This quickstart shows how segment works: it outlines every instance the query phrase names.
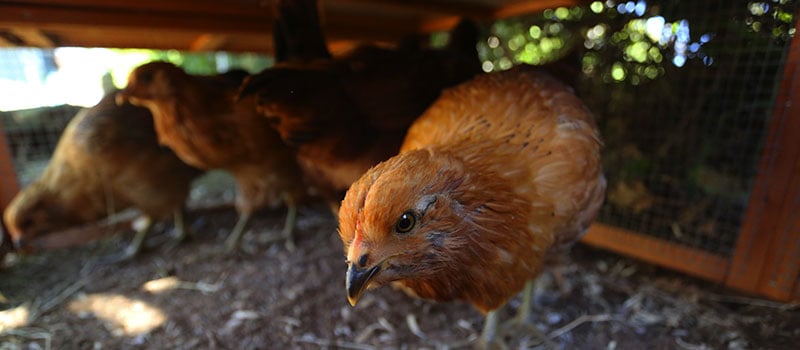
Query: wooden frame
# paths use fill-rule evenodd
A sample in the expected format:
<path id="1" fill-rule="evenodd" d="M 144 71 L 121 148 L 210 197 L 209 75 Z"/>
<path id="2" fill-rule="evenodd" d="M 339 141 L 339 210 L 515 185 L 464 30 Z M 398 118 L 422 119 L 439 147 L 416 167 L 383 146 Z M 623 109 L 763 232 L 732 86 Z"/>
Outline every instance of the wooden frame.
<path id="1" fill-rule="evenodd" d="M 735 288 L 760 293 L 781 300 L 791 299 L 800 271 L 800 204 L 800 132 L 800 41 L 800 35 L 795 35 L 790 45 L 765 144 L 747 213 L 735 251 L 731 274 L 725 284 Z M 800 29 L 800 20 L 794 28 Z"/>
<path id="2" fill-rule="evenodd" d="M 616 227 L 596 222 L 582 239 L 584 243 L 637 258 L 644 261 L 715 282 L 723 282 L 729 268 L 728 258 L 723 256 L 669 242 L 653 237 Z"/>
<path id="3" fill-rule="evenodd" d="M 4 209 L 13 198 L 19 190 L 19 186 L 17 181 L 16 172 L 14 167 L 10 150 L 10 147 L 7 142 L 2 124 L 0 120 L 0 209 Z M 0 217 L 2 217 L 2 210 L 0 210 Z"/>
<path id="4" fill-rule="evenodd" d="M 723 283 L 729 287 L 749 293 L 764 295 L 777 300 L 800 302 L 800 117 L 800 34 L 792 38 L 768 129 L 765 143 L 747 209 L 734 252 L 730 257 L 721 256 L 657 239 L 634 232 L 602 224 L 594 224 L 583 240 L 585 243 L 607 249 L 709 280 Z M 800 31 L 800 20 L 796 25 L 796 30 Z"/>

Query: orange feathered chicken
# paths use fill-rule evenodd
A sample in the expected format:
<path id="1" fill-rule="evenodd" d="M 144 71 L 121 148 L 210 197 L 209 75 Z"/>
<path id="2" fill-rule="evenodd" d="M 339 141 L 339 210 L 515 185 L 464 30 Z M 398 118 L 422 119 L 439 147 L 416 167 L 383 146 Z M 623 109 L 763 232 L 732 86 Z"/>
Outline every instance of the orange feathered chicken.
<path id="1" fill-rule="evenodd" d="M 153 220 L 164 218 L 174 213 L 179 239 L 186 236 L 181 213 L 193 179 L 202 172 L 185 164 L 171 151 L 158 145 L 151 115 L 148 110 L 128 104 L 117 106 L 112 92 L 106 96 L 95 106 L 81 112 L 72 119 L 62 135 L 51 160 L 41 177 L 22 190 L 5 209 L 4 218 L 10 235 L 20 249 L 27 250 L 36 239 L 71 227 L 96 221 L 118 211 L 132 206 L 141 210 L 150 220 L 140 230 L 126 252 L 126 258 L 139 252 Z"/>
<path id="2" fill-rule="evenodd" d="M 246 73 L 237 71 L 213 76 L 200 76 L 188 74 L 173 64 L 165 62 L 151 62 L 138 67 L 130 74 L 128 86 L 116 96 L 119 102 L 126 101 L 149 108 L 153 115 L 159 142 L 173 149 L 177 155 L 187 163 L 202 169 L 222 169 L 228 171 L 235 179 L 238 189 L 236 205 L 241 217 L 226 241 L 228 250 L 236 248 L 252 213 L 257 209 L 277 206 L 285 202 L 289 209 L 281 238 L 289 238 L 294 224 L 297 202 L 305 196 L 306 192 L 293 152 L 281 141 L 279 136 L 257 112 L 254 97 L 236 100 L 235 96 Z"/>
<path id="3" fill-rule="evenodd" d="M 372 168 L 349 189 L 339 211 L 339 230 L 348 262 L 346 288 L 349 301 L 354 305 L 366 289 L 394 282 L 416 296 L 439 301 L 465 300 L 488 315 L 483 340 L 491 341 L 496 320 L 494 311 L 503 305 L 541 272 L 547 259 L 562 253 L 588 229 L 603 201 L 606 184 L 600 162 L 601 141 L 593 117 L 580 100 L 562 83 L 532 67 L 520 66 L 504 72 L 486 74 L 446 91 L 411 127 L 398 155 Z"/>
<path id="4" fill-rule="evenodd" d="M 417 47 L 406 47 L 399 49 L 387 49 L 369 46 L 363 46 L 340 58 L 312 60 L 306 55 L 302 59 L 281 63 L 249 78 L 242 86 L 240 96 L 256 95 L 259 112 L 269 120 L 285 142 L 296 149 L 298 162 L 310 184 L 315 186 L 322 196 L 338 205 L 350 185 L 372 166 L 396 154 L 409 126 L 439 95 L 443 89 L 467 80 L 480 72 L 480 64 L 475 46 L 478 34 L 476 24 L 464 20 L 452 33 L 448 48 L 435 50 Z"/>

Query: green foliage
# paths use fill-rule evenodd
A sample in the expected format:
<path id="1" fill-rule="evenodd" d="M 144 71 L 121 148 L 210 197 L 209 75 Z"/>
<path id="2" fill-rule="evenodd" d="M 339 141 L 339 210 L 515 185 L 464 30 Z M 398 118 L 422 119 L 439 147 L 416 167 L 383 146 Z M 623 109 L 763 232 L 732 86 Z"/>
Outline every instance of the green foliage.
<path id="1" fill-rule="evenodd" d="M 206 52 L 186 52 L 175 50 L 114 49 L 112 49 L 117 56 L 113 66 L 110 70 L 114 85 L 120 88 L 125 86 L 129 72 L 134 68 L 147 62 L 160 60 L 168 61 L 180 66 L 190 74 L 214 74 L 236 68 L 243 69 L 251 73 L 256 73 L 272 65 L 274 60 L 268 56 L 250 53 Z"/>
<path id="2" fill-rule="evenodd" d="M 505 70 L 518 63 L 539 65 L 549 63 L 571 54 L 579 55 L 583 72 L 590 77 L 597 77 L 608 83 L 643 84 L 663 76 L 670 67 L 682 67 L 692 59 L 708 67 L 714 64 L 714 59 L 706 46 L 714 39 L 715 33 L 690 34 L 690 22 L 684 18 L 666 18 L 661 15 L 664 7 L 680 5 L 668 2 L 624 1 L 613 1 L 595 1 L 583 6 L 570 8 L 562 7 L 546 10 L 538 15 L 497 21 L 491 26 L 489 36 L 478 45 L 484 71 Z M 744 20 L 734 20 L 734 24 L 739 28 L 757 32 L 763 32 L 777 40 L 787 40 L 794 35 L 794 0 L 773 0 L 743 4 L 738 11 Z"/>

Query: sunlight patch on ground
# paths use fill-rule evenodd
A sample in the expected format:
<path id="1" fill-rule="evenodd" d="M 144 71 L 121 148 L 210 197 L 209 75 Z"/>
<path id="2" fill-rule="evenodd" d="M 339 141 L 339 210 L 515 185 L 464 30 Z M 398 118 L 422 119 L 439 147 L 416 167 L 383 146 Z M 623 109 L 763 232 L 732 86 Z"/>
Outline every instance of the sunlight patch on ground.
<path id="1" fill-rule="evenodd" d="M 166 317 L 162 311 L 142 301 L 115 294 L 92 294 L 81 296 L 69 304 L 69 310 L 83 318 L 94 316 L 104 321 L 115 336 L 126 336 L 146 334 L 165 323 Z"/>
<path id="2" fill-rule="evenodd" d="M 30 312 L 27 303 L 14 308 L 0 311 L 0 333 L 10 330 L 18 328 L 27 326 L 28 321 Z"/>
<path id="3" fill-rule="evenodd" d="M 152 280 L 147 282 L 143 284 L 142 289 L 145 291 L 156 294 L 169 290 L 176 289 L 180 286 L 181 282 L 179 279 L 173 276 Z"/>
<path id="4" fill-rule="evenodd" d="M 222 285 L 221 283 L 214 284 L 202 282 L 191 282 L 183 281 L 174 276 L 166 277 L 148 281 L 142 285 L 142 290 L 154 294 L 162 293 L 166 291 L 178 289 L 201 291 L 204 294 L 209 294 L 214 293 L 220 289 Z"/>

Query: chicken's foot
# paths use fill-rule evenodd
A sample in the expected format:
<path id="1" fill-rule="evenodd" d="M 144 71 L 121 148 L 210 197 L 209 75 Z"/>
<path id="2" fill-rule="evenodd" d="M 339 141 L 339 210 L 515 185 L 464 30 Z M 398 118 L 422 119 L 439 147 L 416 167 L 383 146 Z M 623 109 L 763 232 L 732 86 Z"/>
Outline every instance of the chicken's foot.
<path id="1" fill-rule="evenodd" d="M 240 242 L 251 216 L 251 213 L 245 213 L 241 213 L 237 222 L 235 226 L 232 230 L 225 242 L 225 248 L 228 253 L 238 248 Z"/>
<path id="2" fill-rule="evenodd" d="M 143 217 L 144 221 L 140 228 L 136 230 L 135 236 L 124 252 L 121 260 L 126 260 L 134 257 L 140 253 L 144 249 L 145 245 L 145 241 L 153 226 L 153 222 L 152 218 L 146 216 Z"/>
<path id="3" fill-rule="evenodd" d="M 269 244 L 280 241 L 284 241 L 285 246 L 288 251 L 294 251 L 296 247 L 294 241 L 293 233 L 296 222 L 297 212 L 297 207 L 289 202 L 287 202 L 287 212 L 283 229 L 279 234 L 270 236 L 258 242 L 264 244 Z"/>
<path id="4" fill-rule="evenodd" d="M 493 310 L 488 312 L 485 318 L 484 324 L 480 339 L 476 345 L 476 349 L 484 349 L 486 350 L 491 349 L 493 342 L 494 344 L 497 340 L 498 317 L 497 310 Z"/>

